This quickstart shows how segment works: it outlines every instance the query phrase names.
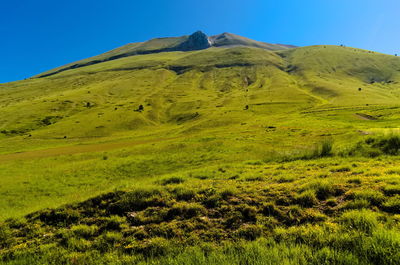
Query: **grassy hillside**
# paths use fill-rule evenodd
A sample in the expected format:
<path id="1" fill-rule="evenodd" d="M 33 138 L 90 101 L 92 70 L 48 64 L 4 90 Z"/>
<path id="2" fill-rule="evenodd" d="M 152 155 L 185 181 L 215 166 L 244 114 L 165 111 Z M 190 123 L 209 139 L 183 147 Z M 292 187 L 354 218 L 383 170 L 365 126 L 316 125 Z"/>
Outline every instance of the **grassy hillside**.
<path id="1" fill-rule="evenodd" d="M 178 37 L 158 38 L 143 42 L 137 43 L 131 43 L 105 53 L 59 67 L 38 75 L 35 77 L 44 77 L 53 75 L 67 70 L 74 69 L 91 65 L 137 55 L 176 51 L 187 51 L 200 50 L 212 47 L 235 47 L 239 46 L 260 48 L 271 51 L 278 50 L 284 50 L 295 47 L 290 45 L 272 44 L 257 41 L 233 34 L 229 33 L 225 33 L 209 37 L 199 30 L 191 35 L 187 36 Z"/>
<path id="2" fill-rule="evenodd" d="M 214 47 L 229 46 L 243 46 L 261 48 L 269 50 L 283 50 L 287 48 L 293 48 L 294 46 L 289 45 L 273 44 L 262 42 L 256 41 L 245 37 L 239 36 L 235 34 L 229 33 L 224 33 L 213 36 L 212 37 L 211 35 L 210 40 Z"/>
<path id="3" fill-rule="evenodd" d="M 399 141 L 400 58 L 347 47 L 313 46 L 276 51 L 250 47 L 210 48 L 206 50 L 135 55 L 63 71 L 47 77 L 29 79 L 0 85 L 0 260 L 6 264 L 110 264 L 146 263 L 161 264 L 264 264 L 267 259 L 272 264 L 398 264 L 398 235 Z"/>

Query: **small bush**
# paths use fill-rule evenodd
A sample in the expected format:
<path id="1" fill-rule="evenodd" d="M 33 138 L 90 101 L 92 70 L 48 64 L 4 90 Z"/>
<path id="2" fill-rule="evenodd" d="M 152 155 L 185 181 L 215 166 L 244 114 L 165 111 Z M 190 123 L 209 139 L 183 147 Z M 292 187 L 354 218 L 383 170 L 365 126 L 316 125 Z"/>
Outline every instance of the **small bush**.
<path id="1" fill-rule="evenodd" d="M 309 153 L 302 156 L 301 159 L 307 160 L 310 159 L 314 159 L 319 158 L 328 157 L 333 155 L 333 142 L 329 140 L 326 140 L 316 145 L 312 151 L 312 152 Z"/>
<path id="2" fill-rule="evenodd" d="M 379 148 L 384 154 L 393 155 L 398 155 L 400 152 L 400 136 L 398 135 L 389 135 L 391 136 L 387 136 L 379 138 L 377 140 L 373 142 L 372 146 L 376 148 Z"/>
<path id="3" fill-rule="evenodd" d="M 319 149 L 318 156 L 320 157 L 324 157 L 331 156 L 332 154 L 333 146 L 333 142 L 331 141 L 326 141 L 322 142 L 320 147 Z"/>
<path id="4" fill-rule="evenodd" d="M 368 157 L 376 157 L 384 154 L 387 155 L 400 155 L 400 135 L 388 135 L 384 136 L 370 137 L 365 140 L 365 141 L 357 143 L 357 144 L 345 153 L 348 155 L 360 155 Z"/>

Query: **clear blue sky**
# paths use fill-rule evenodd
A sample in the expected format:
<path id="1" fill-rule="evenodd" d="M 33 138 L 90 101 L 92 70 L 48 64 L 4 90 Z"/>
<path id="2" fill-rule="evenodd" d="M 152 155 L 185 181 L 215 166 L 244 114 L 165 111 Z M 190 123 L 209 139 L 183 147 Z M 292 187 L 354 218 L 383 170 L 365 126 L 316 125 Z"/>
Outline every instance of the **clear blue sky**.
<path id="1" fill-rule="evenodd" d="M 234 33 L 254 39 L 274 43 L 292 44 L 301 46 L 320 44 L 342 44 L 391 54 L 400 53 L 400 1 L 396 0 L 236 0 L 115 0 L 111 1 L 101 0 L 0 0 L 0 83 L 22 79 L 70 62 L 96 55 L 130 42 L 136 42 L 158 37 L 187 35 L 199 29 L 210 35 L 226 32 Z"/>

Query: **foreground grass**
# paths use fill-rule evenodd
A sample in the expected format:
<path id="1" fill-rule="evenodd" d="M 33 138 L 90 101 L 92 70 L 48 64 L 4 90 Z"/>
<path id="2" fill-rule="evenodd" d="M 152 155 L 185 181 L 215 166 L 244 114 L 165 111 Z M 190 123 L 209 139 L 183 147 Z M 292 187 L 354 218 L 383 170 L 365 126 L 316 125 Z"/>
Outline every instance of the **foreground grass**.
<path id="1" fill-rule="evenodd" d="M 43 210 L 30 214 L 22 219 L 8 219 L 0 227 L 1 260 L 6 264 L 211 264 L 399 264 L 400 256 L 397 251 L 400 246 L 400 170 L 397 156 L 373 158 L 333 157 L 280 163 L 256 161 L 191 170 L 186 173 L 148 180 L 146 186 L 112 192 L 80 203 L 67 205 L 60 208 Z"/>

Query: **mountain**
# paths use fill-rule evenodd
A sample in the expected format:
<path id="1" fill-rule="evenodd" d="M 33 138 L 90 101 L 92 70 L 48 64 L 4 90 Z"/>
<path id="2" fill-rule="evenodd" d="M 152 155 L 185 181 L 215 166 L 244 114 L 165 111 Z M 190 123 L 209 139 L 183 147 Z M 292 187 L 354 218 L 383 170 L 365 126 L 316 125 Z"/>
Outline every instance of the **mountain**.
<path id="1" fill-rule="evenodd" d="M 325 45 L 293 48 L 271 45 L 254 41 L 231 34 L 223 34 L 206 39 L 204 33 L 198 32 L 190 36 L 178 38 L 157 39 L 141 44 L 134 44 L 64 67 L 50 71 L 35 78 L 0 85 L 0 131 L 0 135 L 6 142 L 11 136 L 30 135 L 34 138 L 52 137 L 61 138 L 65 136 L 76 139 L 94 136 L 103 137 L 135 131 L 146 133 L 149 126 L 155 129 L 179 127 L 185 130 L 201 130 L 205 124 L 223 125 L 243 119 L 229 117 L 247 106 L 251 109 L 241 115 L 247 116 L 252 113 L 254 119 L 263 113 L 279 113 L 293 109 L 314 109 L 324 107 L 384 104 L 398 104 L 400 97 L 400 58 L 354 48 Z M 133 112 L 140 105 L 144 106 L 144 112 Z"/>
<path id="2" fill-rule="evenodd" d="M 103 54 L 86 59 L 60 67 L 39 75 L 36 77 L 44 77 L 67 70 L 81 67 L 117 59 L 125 57 L 143 54 L 147 54 L 176 51 L 190 51 L 206 49 L 212 47 L 228 47 L 241 46 L 262 48 L 268 50 L 281 50 L 295 47 L 290 45 L 286 45 L 270 44 L 253 40 L 233 34 L 225 33 L 209 37 L 201 31 L 198 31 L 188 36 L 165 38 L 158 38 L 139 43 L 131 43 Z"/>
<path id="3" fill-rule="evenodd" d="M 321 45 L 302 47 L 268 44 L 227 33 L 209 37 L 200 31 L 190 36 L 156 39 L 141 43 L 130 44 L 104 54 L 52 70 L 32 78 L 0 85 L 0 264 L 328 264 L 400 264 L 400 218 L 400 135 L 400 57 L 348 47 Z"/>

